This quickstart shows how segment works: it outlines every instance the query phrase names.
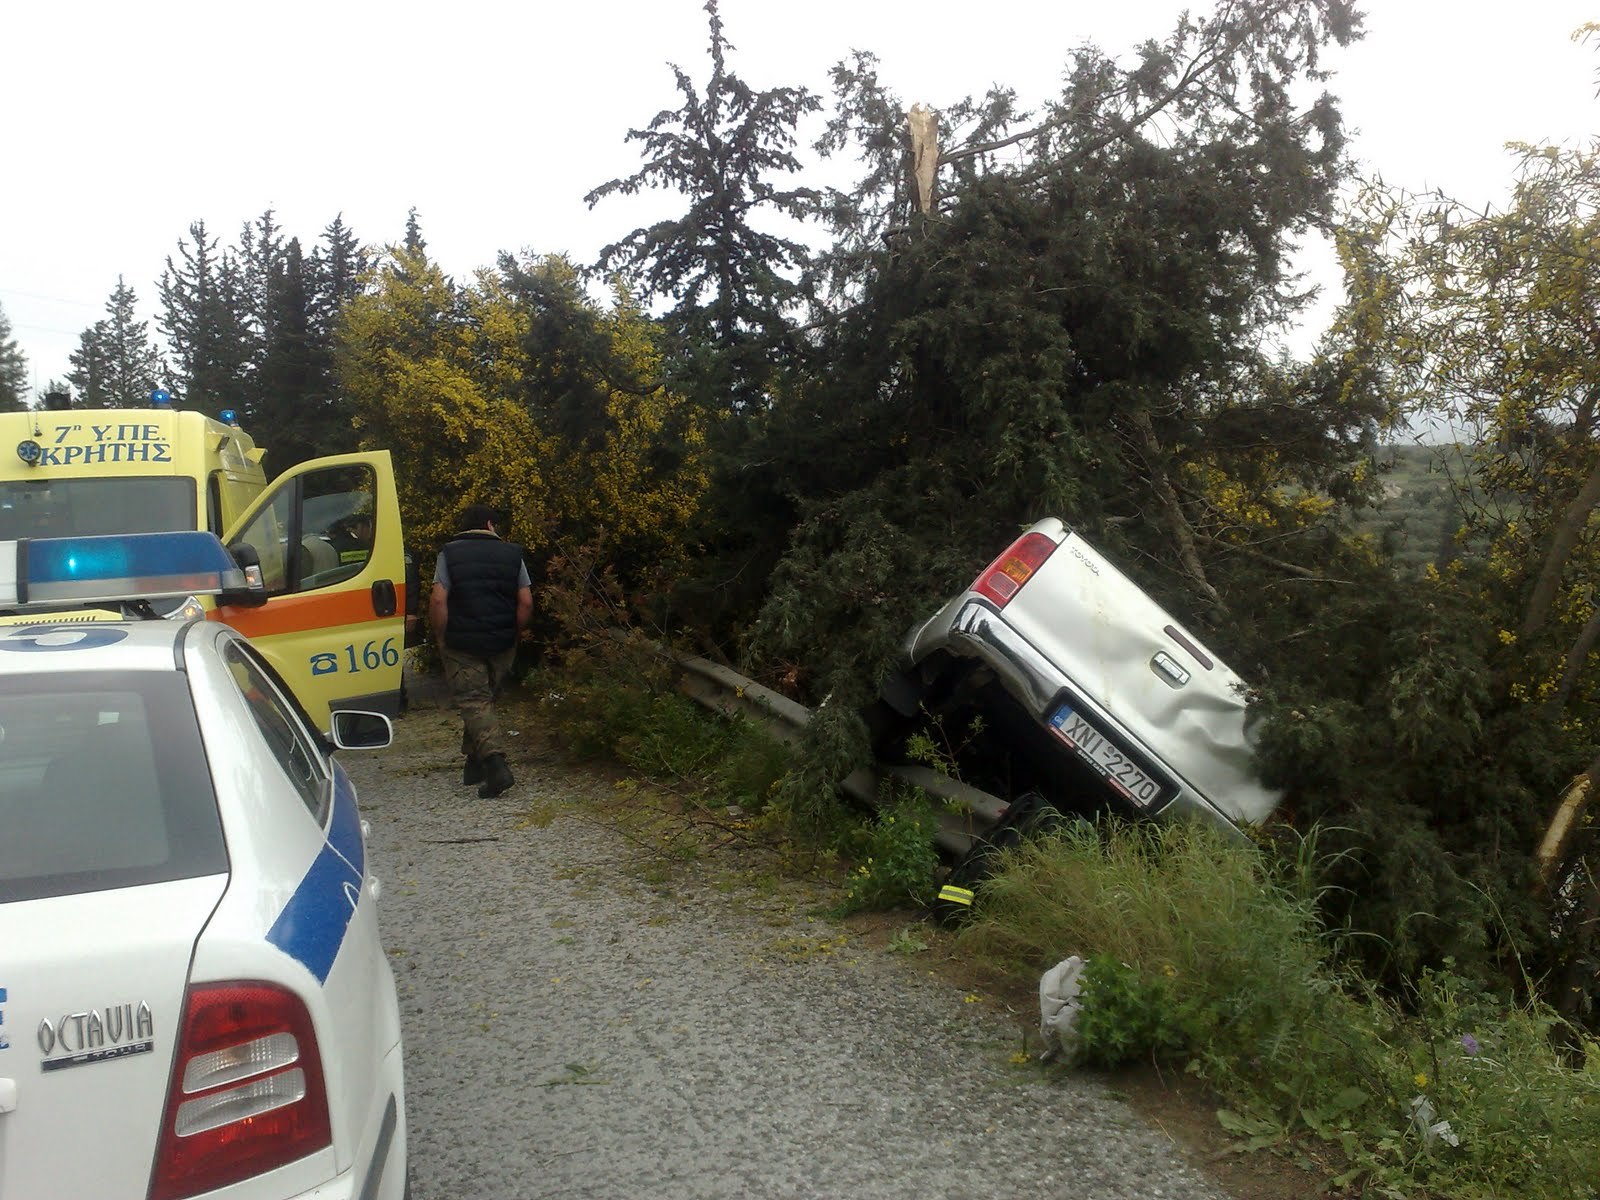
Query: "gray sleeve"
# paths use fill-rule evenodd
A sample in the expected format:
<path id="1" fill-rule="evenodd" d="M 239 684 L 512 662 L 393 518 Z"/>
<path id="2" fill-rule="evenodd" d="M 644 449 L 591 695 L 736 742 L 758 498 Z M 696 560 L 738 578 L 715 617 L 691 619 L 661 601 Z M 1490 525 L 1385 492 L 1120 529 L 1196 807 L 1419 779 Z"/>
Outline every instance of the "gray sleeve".
<path id="1" fill-rule="evenodd" d="M 531 588 L 531 580 L 526 563 L 524 561 L 520 566 L 519 571 L 518 588 Z"/>
<path id="2" fill-rule="evenodd" d="M 445 553 L 441 551 L 438 555 L 435 566 L 433 579 L 434 583 L 443 586 L 448 590 L 450 583 Z"/>

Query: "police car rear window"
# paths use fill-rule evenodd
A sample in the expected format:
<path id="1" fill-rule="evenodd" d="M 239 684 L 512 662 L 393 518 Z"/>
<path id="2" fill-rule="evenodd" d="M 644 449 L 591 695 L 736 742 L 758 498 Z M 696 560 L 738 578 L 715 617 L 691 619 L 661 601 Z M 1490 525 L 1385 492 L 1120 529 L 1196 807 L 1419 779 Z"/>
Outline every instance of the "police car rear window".
<path id="1" fill-rule="evenodd" d="M 225 872 L 226 855 L 209 774 L 186 680 L 179 673 L 110 672 L 82 677 L 62 674 L 6 675 L 0 685 L 0 902 L 112 889 Z"/>
<path id="2" fill-rule="evenodd" d="M 196 528 L 196 485 L 190 477 L 112 477 L 42 478 L 0 482 L 0 540 L 191 530 Z"/>

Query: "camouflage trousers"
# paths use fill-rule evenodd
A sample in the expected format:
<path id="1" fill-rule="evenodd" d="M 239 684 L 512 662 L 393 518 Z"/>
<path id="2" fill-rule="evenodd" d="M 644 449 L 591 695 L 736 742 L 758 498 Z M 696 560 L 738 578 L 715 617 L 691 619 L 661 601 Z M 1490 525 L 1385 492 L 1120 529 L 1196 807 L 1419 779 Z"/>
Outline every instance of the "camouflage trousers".
<path id="1" fill-rule="evenodd" d="M 471 758 L 481 760 L 492 754 L 505 754 L 506 747 L 501 736 L 494 704 L 497 696 L 511 675 L 516 652 L 514 647 L 493 655 L 479 655 L 457 651 L 447 647 L 442 649 L 442 662 L 449 693 L 463 720 L 463 751 Z"/>

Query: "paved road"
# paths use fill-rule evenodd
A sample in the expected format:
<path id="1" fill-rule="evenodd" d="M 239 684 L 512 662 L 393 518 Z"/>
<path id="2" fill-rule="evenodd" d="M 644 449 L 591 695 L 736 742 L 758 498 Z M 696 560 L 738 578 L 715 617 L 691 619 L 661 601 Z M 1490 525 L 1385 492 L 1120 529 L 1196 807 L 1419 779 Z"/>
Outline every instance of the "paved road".
<path id="1" fill-rule="evenodd" d="M 845 931 L 757 891 L 678 880 L 652 887 L 629 838 L 593 815 L 599 780 L 518 754 L 519 786 L 491 802 L 460 786 L 452 752 L 460 733 L 445 714 L 424 709 L 398 723 L 396 746 L 380 755 L 346 755 L 372 829 L 372 855 L 385 887 L 380 917 L 397 975 L 406 1040 L 410 1147 L 416 1200 L 657 1197 L 880 1200 L 939 1197 L 1222 1198 L 1158 1135 L 1090 1080 L 1016 1067 L 1017 1022 L 927 974 L 913 958 L 864 949 Z"/>

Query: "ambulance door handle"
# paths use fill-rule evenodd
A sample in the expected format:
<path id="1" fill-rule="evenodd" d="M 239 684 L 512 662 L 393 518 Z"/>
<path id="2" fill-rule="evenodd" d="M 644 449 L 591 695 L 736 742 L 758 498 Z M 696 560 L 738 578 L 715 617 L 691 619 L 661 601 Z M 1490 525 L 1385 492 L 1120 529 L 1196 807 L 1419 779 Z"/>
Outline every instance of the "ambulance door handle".
<path id="1" fill-rule="evenodd" d="M 0 1116 L 15 1111 L 17 1100 L 17 1088 L 15 1080 L 7 1078 L 0 1078 Z"/>
<path id="2" fill-rule="evenodd" d="M 381 579 L 373 583 L 371 589 L 372 606 L 377 617 L 392 617 L 397 611 L 397 594 L 393 580 Z"/>

